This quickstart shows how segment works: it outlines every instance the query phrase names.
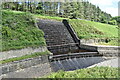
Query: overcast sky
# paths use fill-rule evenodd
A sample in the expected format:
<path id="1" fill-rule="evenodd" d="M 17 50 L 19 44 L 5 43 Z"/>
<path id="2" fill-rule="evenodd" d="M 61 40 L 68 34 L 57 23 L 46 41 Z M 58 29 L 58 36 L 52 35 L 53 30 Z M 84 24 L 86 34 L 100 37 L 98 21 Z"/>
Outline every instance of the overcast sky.
<path id="1" fill-rule="evenodd" d="M 118 3 L 120 0 L 87 0 L 90 1 L 92 4 L 97 5 L 98 5 L 102 11 L 104 11 L 112 15 L 113 16 L 118 16 Z"/>

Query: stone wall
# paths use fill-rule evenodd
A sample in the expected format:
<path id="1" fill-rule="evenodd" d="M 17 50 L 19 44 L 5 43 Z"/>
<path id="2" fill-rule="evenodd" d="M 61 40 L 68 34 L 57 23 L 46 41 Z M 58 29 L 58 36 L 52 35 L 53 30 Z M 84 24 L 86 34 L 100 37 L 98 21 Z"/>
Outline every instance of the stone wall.
<path id="1" fill-rule="evenodd" d="M 98 52 L 100 52 L 98 53 L 104 55 L 102 56 L 107 56 L 111 57 L 115 56 L 119 56 L 119 52 L 118 51 L 120 48 L 120 46 L 105 46 L 95 45 L 85 44 L 81 44 L 80 47 L 82 49 L 88 50 Z"/>
<path id="2" fill-rule="evenodd" d="M 32 54 L 36 52 L 44 52 L 48 49 L 47 48 L 46 46 L 40 46 L 42 47 L 34 48 L 27 48 L 16 50 L 12 50 L 8 51 L 0 52 L 0 60 L 2 60 L 16 57 L 20 57 L 28 54 L 28 55 Z"/>
<path id="3" fill-rule="evenodd" d="M 30 58 L 18 61 L 11 62 L 11 63 L 2 64 L 0 65 L 0 69 L 2 69 L 2 74 L 6 74 L 12 72 L 22 69 L 26 68 L 40 64 L 38 65 L 42 64 L 40 65 L 47 63 L 49 64 L 48 57 L 48 55 L 43 55 L 45 56 L 34 57 L 36 58 Z M 50 66 L 49 67 L 50 69 Z"/>

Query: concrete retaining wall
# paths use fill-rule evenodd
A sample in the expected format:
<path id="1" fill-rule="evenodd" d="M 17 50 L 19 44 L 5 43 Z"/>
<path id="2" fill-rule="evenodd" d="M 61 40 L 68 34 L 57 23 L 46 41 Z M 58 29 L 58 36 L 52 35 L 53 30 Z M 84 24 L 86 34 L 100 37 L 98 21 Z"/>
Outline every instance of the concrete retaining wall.
<path id="1" fill-rule="evenodd" d="M 7 73 L 16 71 L 22 69 L 26 68 L 40 64 L 38 65 L 42 64 L 41 65 L 45 63 L 49 63 L 48 59 L 48 55 L 43 55 L 45 56 L 41 56 L 33 58 L 26 59 L 19 61 L 17 61 L 13 62 L 0 65 L 0 70 L 2 67 L 2 74 L 6 74 Z M 49 68 L 50 68 L 50 67 L 49 66 Z"/>
<path id="2" fill-rule="evenodd" d="M 82 44 L 94 44 L 92 43 L 96 44 L 94 43 L 106 42 L 110 40 L 115 40 L 115 38 L 111 39 L 104 39 L 106 38 L 101 39 L 97 38 L 99 39 L 81 39 L 80 42 Z"/>
<path id="3" fill-rule="evenodd" d="M 40 46 L 42 47 L 34 48 L 26 48 L 18 50 L 12 50 L 8 51 L 0 52 L 0 60 L 9 59 L 10 58 L 19 57 L 23 56 L 27 54 L 29 55 L 36 52 L 44 52 L 48 49 L 47 48 L 46 46 Z"/>
<path id="4" fill-rule="evenodd" d="M 86 44 L 82 44 L 81 43 L 80 48 L 92 51 L 96 51 L 100 53 L 98 54 L 102 54 L 103 56 L 107 56 L 111 57 L 115 56 L 119 56 L 119 52 L 118 51 L 120 48 L 120 46 L 107 46 L 93 45 Z"/>
<path id="5" fill-rule="evenodd" d="M 64 19 L 62 22 L 66 27 L 71 35 L 73 39 L 75 42 L 75 43 L 79 43 L 77 45 L 79 48 L 80 41 L 76 34 L 74 30 L 69 23 L 68 20 Z"/>

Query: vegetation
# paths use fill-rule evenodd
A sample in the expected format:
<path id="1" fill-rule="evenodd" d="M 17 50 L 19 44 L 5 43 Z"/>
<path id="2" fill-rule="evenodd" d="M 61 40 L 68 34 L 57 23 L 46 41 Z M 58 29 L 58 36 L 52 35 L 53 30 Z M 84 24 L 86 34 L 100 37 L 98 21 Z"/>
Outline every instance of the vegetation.
<path id="1" fill-rule="evenodd" d="M 113 17 L 111 20 L 113 21 L 117 21 L 117 24 L 120 24 L 120 16 L 115 16 L 117 17 Z"/>
<path id="2" fill-rule="evenodd" d="M 56 73 L 52 73 L 51 75 L 47 76 L 47 78 L 106 78 L 104 79 L 109 78 L 120 78 L 120 75 L 118 73 L 118 68 L 106 67 L 93 67 L 93 68 L 79 69 L 80 70 L 70 71 L 60 71 Z M 38 78 L 37 80 L 39 80 Z"/>
<path id="3" fill-rule="evenodd" d="M 2 5 L 3 9 L 9 9 L 19 11 L 29 12 L 37 14 L 52 16 L 57 16 L 67 18 L 76 18 L 85 19 L 98 22 L 107 23 L 109 22 L 111 25 L 112 23 L 108 21 L 110 21 L 112 17 L 111 15 L 105 12 L 101 11 L 101 9 L 97 6 L 96 6 L 85 0 L 81 0 L 84 2 L 63 2 L 65 3 L 61 2 L 37 2 L 36 4 L 35 0 L 31 1 L 32 0 L 25 0 L 25 2 L 4 2 Z"/>
<path id="4" fill-rule="evenodd" d="M 34 14 L 34 16 L 35 18 L 46 19 L 58 21 L 62 21 L 64 19 L 69 19 L 67 18 L 55 17 L 49 16 L 45 16 L 37 14 Z"/>
<path id="5" fill-rule="evenodd" d="M 86 39 L 93 38 L 106 38 L 104 39 L 111 38 L 118 38 L 118 28 L 119 30 L 118 26 L 114 26 L 106 24 L 104 24 L 96 22 L 91 21 L 81 20 L 71 19 L 73 20 L 69 20 L 69 22 L 72 26 L 75 31 L 80 39 L 85 38 L 83 39 L 88 38 Z"/>
<path id="6" fill-rule="evenodd" d="M 2 32 L 1 30 L 2 34 L 2 51 L 14 49 L 19 49 L 27 47 L 33 47 L 42 46 L 46 45 L 44 37 L 44 33 L 39 29 L 35 26 L 35 22 L 31 14 L 29 13 L 21 12 L 17 12 L 7 11 L 3 10 L 2 13 Z"/>
<path id="7" fill-rule="evenodd" d="M 46 52 L 37 52 L 33 54 L 29 55 L 26 55 L 19 57 L 12 58 L 0 61 L 0 64 L 3 64 L 15 61 L 23 60 L 24 59 L 31 58 L 43 55 L 44 55 L 51 53 L 48 51 L 44 51 Z"/>

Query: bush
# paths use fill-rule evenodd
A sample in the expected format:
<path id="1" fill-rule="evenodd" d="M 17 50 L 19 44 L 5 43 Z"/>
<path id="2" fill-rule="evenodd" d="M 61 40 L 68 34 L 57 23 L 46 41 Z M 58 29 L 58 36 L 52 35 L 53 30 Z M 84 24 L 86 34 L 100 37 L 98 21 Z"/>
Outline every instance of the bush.
<path id="1" fill-rule="evenodd" d="M 115 25 L 117 25 L 117 21 L 115 20 L 111 20 L 113 21 L 109 21 L 108 24 Z"/>

